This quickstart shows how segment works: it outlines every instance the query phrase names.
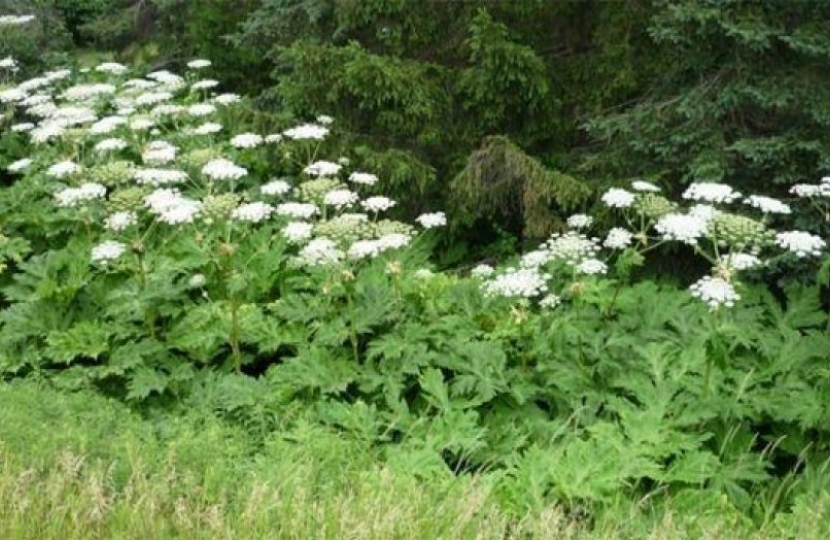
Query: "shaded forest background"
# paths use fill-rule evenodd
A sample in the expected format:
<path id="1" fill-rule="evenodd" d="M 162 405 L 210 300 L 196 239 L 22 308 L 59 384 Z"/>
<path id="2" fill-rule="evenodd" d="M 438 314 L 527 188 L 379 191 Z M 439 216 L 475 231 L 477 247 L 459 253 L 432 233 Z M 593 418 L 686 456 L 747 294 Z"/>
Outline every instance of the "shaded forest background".
<path id="1" fill-rule="evenodd" d="M 347 0 L 36 0 L 0 0 L 1 12 L 35 12 L 40 30 L 2 45 L 32 71 L 69 60 L 70 51 L 86 50 L 97 59 L 103 51 L 117 60 L 173 68 L 197 56 L 214 61 L 213 75 L 229 90 L 252 96 L 253 121 L 267 123 L 290 117 L 334 116 L 344 145 L 362 166 L 379 172 L 386 190 L 414 213 L 426 207 L 446 207 L 454 225 L 441 251 L 445 264 L 513 252 L 520 242 L 543 238 L 575 211 L 592 209 L 594 195 L 607 187 L 645 178 L 676 194 L 692 181 L 725 181 L 749 193 L 755 190 L 786 197 L 788 184 L 813 180 L 830 170 L 830 71 L 826 69 L 830 56 L 830 3 L 819 1 L 786 2 L 629 0 L 564 2 L 545 0 L 499 1 Z M 820 223 L 800 224 L 816 230 Z"/>

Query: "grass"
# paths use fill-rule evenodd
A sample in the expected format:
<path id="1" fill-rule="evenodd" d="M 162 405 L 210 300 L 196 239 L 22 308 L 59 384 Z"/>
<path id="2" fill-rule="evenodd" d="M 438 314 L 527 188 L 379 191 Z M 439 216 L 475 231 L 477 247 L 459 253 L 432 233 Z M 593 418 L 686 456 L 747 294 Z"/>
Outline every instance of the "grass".
<path id="1" fill-rule="evenodd" d="M 115 402 L 96 395 L 63 393 L 29 383 L 0 386 L 0 539 L 129 539 L 206 538 L 469 539 L 549 538 L 553 539 L 674 538 L 825 538 L 830 499 L 817 499 L 759 531 L 725 514 L 685 506 L 653 508 L 645 502 L 622 504 L 589 520 L 570 517 L 554 504 L 535 512 L 511 513 L 499 503 L 493 489 L 497 475 L 421 478 L 412 471 L 392 470 L 370 449 L 319 428 L 308 427 L 253 443 L 244 432 L 202 414 L 148 421 Z"/>

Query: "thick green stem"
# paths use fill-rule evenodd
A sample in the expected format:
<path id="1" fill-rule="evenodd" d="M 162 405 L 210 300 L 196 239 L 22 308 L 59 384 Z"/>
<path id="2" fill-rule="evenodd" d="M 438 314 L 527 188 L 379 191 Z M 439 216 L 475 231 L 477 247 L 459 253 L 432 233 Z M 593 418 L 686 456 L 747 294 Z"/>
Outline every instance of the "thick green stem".
<path id="1" fill-rule="evenodd" d="M 355 313 L 351 293 L 347 292 L 346 296 L 349 313 L 349 318 L 350 340 L 352 346 L 352 350 L 355 363 L 359 363 L 359 344 L 355 320 Z"/>
<path id="2" fill-rule="evenodd" d="M 239 321 L 239 303 L 235 297 L 230 297 L 231 311 L 231 325 L 229 335 L 229 340 L 231 348 L 234 368 L 237 373 L 241 373 L 242 362 L 242 358 L 239 341 L 240 332 Z"/>
<path id="3" fill-rule="evenodd" d="M 611 314 L 616 304 L 618 297 L 623 285 L 623 280 L 618 280 L 616 284 L 612 298 L 609 304 L 605 309 L 603 313 L 603 317 L 609 317 Z"/>
<path id="4" fill-rule="evenodd" d="M 137 259 L 138 276 L 140 287 L 143 293 L 147 288 L 147 275 L 143 257 L 140 251 L 135 251 L 136 261 Z M 145 323 L 148 329 L 150 337 L 156 340 L 155 315 L 153 307 L 151 304 L 147 309 L 144 315 Z"/>
<path id="5" fill-rule="evenodd" d="M 712 366 L 712 359 L 707 355 L 706 361 L 706 365 L 704 377 L 704 397 L 709 397 L 710 393 L 711 378 Z"/>

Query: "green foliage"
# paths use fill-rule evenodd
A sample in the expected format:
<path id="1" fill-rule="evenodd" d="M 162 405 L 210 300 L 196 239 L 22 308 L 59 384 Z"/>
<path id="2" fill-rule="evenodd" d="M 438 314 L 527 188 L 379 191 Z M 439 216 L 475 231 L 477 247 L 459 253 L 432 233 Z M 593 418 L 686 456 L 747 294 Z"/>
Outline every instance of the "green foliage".
<path id="1" fill-rule="evenodd" d="M 563 228 L 564 220 L 553 213 L 554 206 L 560 210 L 560 214 L 572 210 L 585 201 L 591 192 L 590 188 L 578 180 L 560 172 L 547 170 L 535 159 L 529 156 L 505 137 L 492 137 L 485 140 L 482 147 L 470 156 L 466 166 L 453 180 L 451 188 L 456 209 L 456 215 L 460 222 L 470 223 L 482 216 L 491 216 L 507 219 L 516 215 L 522 220 L 521 229 L 527 237 L 539 239 L 547 236 L 557 228 Z"/>
<path id="2" fill-rule="evenodd" d="M 605 185 L 644 176 L 676 191 L 692 181 L 729 181 L 746 192 L 761 191 L 770 181 L 781 196 L 785 185 L 804 181 L 828 168 L 827 105 L 822 63 L 829 55 L 821 30 L 830 13 L 822 3 L 760 5 L 756 2 L 581 2 L 579 6 L 558 2 L 465 2 L 290 0 L 155 0 L 147 3 L 122 0 L 41 0 L 36 6 L 43 28 L 18 36 L 29 44 L 11 49 L 15 55 L 31 57 L 57 35 L 54 30 L 69 27 L 77 43 L 92 44 L 161 65 L 201 56 L 212 59 L 219 75 L 235 88 L 257 95 L 262 109 L 286 111 L 300 118 L 332 113 L 339 121 L 347 147 L 363 146 L 378 156 L 394 150 L 409 164 L 386 189 L 400 199 L 426 198 L 430 204 L 466 206 L 468 199 L 454 200 L 446 184 L 458 175 L 488 137 L 505 136 L 552 173 Z M 492 213 L 482 206 L 482 220 L 518 234 L 516 224 L 526 221 L 519 208 Z M 475 225 L 453 230 L 455 244 L 486 242 Z M 827 223 L 812 219 L 809 228 L 824 233 Z M 8 0 L 11 12 L 23 9 L 20 3 Z"/>
<path id="3" fill-rule="evenodd" d="M 727 181 L 743 189 L 756 190 L 769 183 L 787 184 L 805 180 L 826 167 L 827 143 L 824 131 L 827 96 L 814 76 L 827 53 L 825 40 L 816 38 L 815 23 L 830 16 L 823 4 L 807 2 L 797 6 L 765 5 L 749 2 L 692 2 L 670 3 L 655 2 L 651 8 L 651 17 L 638 29 L 654 44 L 654 54 L 642 68 L 643 75 L 653 75 L 652 87 L 626 107 L 591 117 L 586 126 L 595 137 L 607 142 L 602 151 L 611 152 L 591 163 L 595 173 L 631 176 L 655 173 L 676 185 L 693 181 Z"/>
<path id="4" fill-rule="evenodd" d="M 688 490 L 669 499 L 656 495 L 650 500 L 635 502 L 622 501 L 588 521 L 557 506 L 540 504 L 541 511 L 513 512 L 504 509 L 504 500 L 520 487 L 497 473 L 422 478 L 413 471 L 426 469 L 427 462 L 416 448 L 403 448 L 385 465 L 378 465 L 379 454 L 362 440 L 349 440 L 321 427 L 301 426 L 289 431 L 266 433 L 259 440 L 201 410 L 143 418 L 114 401 L 86 392 L 70 394 L 30 382 L 0 385 L 0 441 L 4 450 L 0 469 L 0 533 L 5 538 L 79 539 L 94 537 L 141 538 L 204 538 L 227 537 L 262 538 L 276 535 L 282 538 L 482 538 L 487 539 L 552 538 L 567 540 L 591 540 L 662 535 L 678 538 L 739 536 L 759 540 L 796 537 L 811 540 L 824 538 L 828 525 L 828 494 L 799 497 L 793 508 L 760 527 L 745 522 L 726 501 L 701 490 Z M 536 471 L 526 466 L 525 491 L 534 491 L 550 471 L 542 466 L 550 455 L 538 455 Z M 242 387 L 229 381 L 214 386 L 245 393 Z"/>
<path id="5" fill-rule="evenodd" d="M 412 248 L 348 263 L 344 253 L 381 230 L 410 231 L 407 225 L 373 217 L 350 229 L 340 209 L 318 204 L 312 229 L 341 249 L 336 265 L 305 265 L 281 215 L 257 224 L 230 218 L 239 205 L 264 198 L 262 186 L 276 175 L 291 182 L 291 196 L 318 200 L 330 188 L 348 185 L 345 171 L 314 180 L 304 167 L 325 153 L 380 175 L 379 187 L 397 194 L 402 215 L 415 214 L 439 201 L 452 203 L 457 224 L 474 230 L 488 220 L 521 237 L 538 239 L 561 227 L 565 213 L 587 205 L 597 183 L 647 177 L 672 192 L 689 181 L 728 180 L 752 191 L 769 178 L 775 190 L 824 168 L 823 94 L 814 84 L 825 45 L 815 25 L 827 16 L 818 5 L 804 4 L 782 18 L 782 7 L 743 2 L 631 3 L 629 13 L 612 4 L 454 2 L 285 0 L 240 3 L 152 1 L 149 26 L 171 30 L 159 47 L 165 63 L 209 55 L 219 72 L 235 71 L 234 87 L 264 90 L 258 104 L 279 110 L 253 114 L 247 102 L 216 113 L 226 130 L 282 131 L 290 118 L 334 114 L 334 140 L 283 141 L 277 146 L 235 148 L 222 136 L 192 134 L 198 120 L 157 111 L 153 134 L 116 127 L 131 147 L 109 161 L 93 149 L 102 137 L 77 128 L 43 145 L 29 145 L 23 133 L 2 134 L 0 164 L 31 157 L 31 169 L 3 177 L 0 291 L 0 379 L 31 378 L 67 391 L 95 389 L 153 415 L 185 408 L 226 420 L 201 440 L 198 427 L 185 432 L 187 457 L 209 464 L 204 447 L 227 449 L 228 475 L 210 480 L 206 464 L 182 492 L 207 483 L 208 500 L 222 505 L 222 487 L 244 481 L 244 456 L 317 450 L 334 471 L 350 461 L 405 471 L 407 482 L 442 481 L 469 473 L 482 474 L 501 510 L 517 519 L 498 530 L 500 537 L 556 504 L 577 517 L 586 512 L 597 526 L 624 501 L 651 501 L 661 511 L 677 505 L 703 517 L 721 516 L 731 528 L 796 530 L 812 511 L 825 524 L 830 390 L 826 358 L 830 345 L 827 311 L 805 268 L 782 258 L 769 265 L 780 294 L 743 284 L 739 308 L 711 312 L 665 278 L 629 283 L 651 261 L 643 254 L 665 240 L 647 236 L 657 219 L 680 208 L 661 196 L 641 195 L 627 215 L 635 244 L 608 262 L 617 270 L 608 276 L 579 274 L 572 263 L 547 265 L 561 304 L 544 306 L 482 293 L 481 278 L 431 271 L 426 253 L 447 238 L 429 231 Z M 176 228 L 143 209 L 150 187 L 136 185 L 126 162 L 137 167 L 147 143 L 158 138 L 177 145 L 177 165 L 189 179 L 180 189 L 201 203 L 205 219 Z M 730 214 L 713 220 L 713 239 L 699 239 L 687 251 L 714 251 L 715 273 L 733 279 L 722 248 L 746 248 L 771 242 L 769 223 Z M 144 4 L 62 3 L 67 18 L 100 18 L 71 24 L 76 39 L 117 45 L 132 28 L 124 17 Z M 70 208 L 55 206 L 55 195 L 89 180 L 102 181 L 108 195 Z M 225 155 L 247 168 L 245 177 L 212 181 L 201 170 L 207 160 Z M 138 212 L 133 230 L 106 230 L 103 219 L 127 207 Z M 65 158 L 79 161 L 90 174 L 51 178 L 46 169 Z M 796 204 L 795 226 L 827 226 L 800 209 L 824 204 L 811 199 Z M 90 260 L 92 250 L 116 238 L 124 252 L 110 260 Z M 190 107 L 209 93 L 174 90 L 177 104 Z M 441 259 L 456 262 L 464 257 L 462 243 L 451 240 Z M 86 102 L 102 117 L 117 109 L 109 98 Z M 140 423 L 122 407 L 112 423 Z M 151 427 L 169 435 L 181 427 L 176 421 Z M 238 31 L 236 50 L 216 37 Z M 457 537 L 457 529 L 429 529 L 435 536 Z M 56 95 L 78 81 L 56 82 Z M 229 513 L 245 517 L 239 499 Z M 246 472 L 267 470 L 267 459 Z M 157 442 L 142 423 L 141 437 Z"/>

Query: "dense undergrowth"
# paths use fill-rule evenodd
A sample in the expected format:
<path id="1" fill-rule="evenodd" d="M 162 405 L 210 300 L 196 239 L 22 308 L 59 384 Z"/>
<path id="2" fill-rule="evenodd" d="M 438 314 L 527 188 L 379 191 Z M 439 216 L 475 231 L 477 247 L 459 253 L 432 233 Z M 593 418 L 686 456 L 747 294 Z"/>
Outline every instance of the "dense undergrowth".
<path id="1" fill-rule="evenodd" d="M 544 244 L 497 264 L 445 269 L 429 262 L 448 216 L 434 209 L 411 220 L 414 205 L 382 195 L 388 179 L 376 174 L 366 156 L 343 145 L 337 119 L 292 120 L 288 115 L 258 115 L 249 102 L 209 77 L 212 62 L 195 59 L 180 72 L 139 70 L 110 61 L 55 69 L 19 82 L 10 68 L 0 92 L 4 129 L 0 144 L 4 183 L 0 191 L 0 292 L 0 392 L 8 402 L 0 428 L 4 456 L 0 495 L 7 537 L 29 537 L 35 529 L 52 535 L 239 536 L 410 537 L 552 537 L 694 537 L 821 537 L 827 530 L 830 317 L 822 303 L 830 266 L 822 237 L 798 229 L 826 216 L 830 179 L 791 186 L 791 201 L 740 192 L 719 182 L 693 182 L 676 201 L 658 185 L 640 180 L 607 190 L 597 200 L 598 216 L 573 215 Z M 486 160 L 477 163 L 479 180 L 489 175 Z M 666 272 L 649 268 L 659 258 Z"/>
<path id="2" fill-rule="evenodd" d="M 247 432 L 198 411 L 151 420 L 143 419 L 123 405 L 87 392 L 71 394 L 29 382 L 0 385 L 0 526 L 0 534 L 9 539 L 164 538 L 424 538 L 527 538 L 576 539 L 649 538 L 653 539 L 742 538 L 762 540 L 794 537 L 806 540 L 825 538 L 830 514 L 828 496 L 800 497 L 791 511 L 781 513 L 761 527 L 750 523 L 724 501 L 707 502 L 657 493 L 639 500 L 621 499 L 592 516 L 552 504 L 531 510 L 506 510 L 502 493 L 511 480 L 496 474 L 423 476 L 409 468 L 384 463 L 374 446 L 318 426 L 304 426 L 271 434 L 255 442 Z"/>

